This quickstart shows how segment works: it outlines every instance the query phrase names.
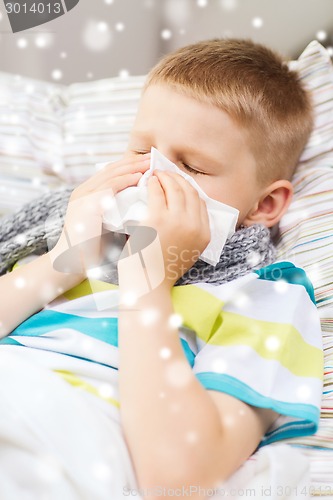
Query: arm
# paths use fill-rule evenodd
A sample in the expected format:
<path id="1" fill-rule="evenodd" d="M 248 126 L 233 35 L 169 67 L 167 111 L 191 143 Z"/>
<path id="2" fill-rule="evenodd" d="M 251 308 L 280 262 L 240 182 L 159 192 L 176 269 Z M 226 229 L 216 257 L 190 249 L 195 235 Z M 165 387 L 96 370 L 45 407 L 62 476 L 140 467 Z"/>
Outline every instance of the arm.
<path id="1" fill-rule="evenodd" d="M 165 278 L 160 285 L 148 293 L 139 297 L 133 306 L 126 306 L 126 296 L 133 288 L 133 267 L 129 267 L 125 259 L 119 261 L 118 265 L 121 305 L 119 316 L 120 371 L 119 376 L 122 425 L 133 460 L 140 489 L 145 490 L 145 500 L 158 498 L 156 487 L 188 489 L 195 485 L 205 488 L 217 487 L 219 482 L 227 478 L 254 452 L 261 438 L 276 417 L 274 412 L 256 409 L 228 395 L 204 389 L 193 373 L 183 351 L 176 326 L 172 326 L 169 320 L 173 312 L 171 293 L 173 282 L 167 262 L 167 245 L 177 246 L 179 251 L 178 272 L 183 273 L 194 263 L 182 262 L 182 248 L 199 255 L 207 244 L 208 219 L 194 192 L 186 193 L 189 198 L 182 204 L 182 196 L 172 182 L 179 179 L 158 174 L 161 186 L 151 179 L 149 187 L 150 202 L 148 223 L 157 230 L 164 256 Z M 185 190 L 192 188 L 189 184 L 185 185 L 180 176 L 179 181 Z M 192 490 L 192 498 L 205 498 L 204 492 L 194 497 Z M 193 226 L 193 221 L 197 222 L 197 231 Z M 150 267 L 148 274 L 155 270 Z M 131 243 L 132 235 L 127 244 Z"/>
<path id="2" fill-rule="evenodd" d="M 40 310 L 48 303 L 64 292 L 78 284 L 85 278 L 84 275 L 74 274 L 68 274 L 56 271 L 52 264 L 60 249 L 55 247 L 51 252 L 45 254 L 1 277 L 0 278 L 0 338 L 7 335 L 21 323 L 33 314 Z"/>
<path id="3" fill-rule="evenodd" d="M 129 186 L 136 185 L 141 176 L 149 167 L 149 154 L 141 158 L 132 160 L 124 159 L 109 165 L 75 188 L 70 197 L 64 223 L 64 229 L 56 245 L 52 250 L 20 268 L 0 277 L 0 338 L 9 334 L 17 325 L 42 308 L 56 297 L 85 279 L 90 268 L 94 268 L 100 264 L 103 252 L 101 248 L 102 220 L 108 198 Z M 54 268 L 53 263 L 58 256 L 65 257 L 66 270 L 59 272 Z M 64 254 L 68 249 L 68 240 L 72 246 L 70 256 Z M 77 261 L 81 266 L 80 272 L 77 272 Z"/>

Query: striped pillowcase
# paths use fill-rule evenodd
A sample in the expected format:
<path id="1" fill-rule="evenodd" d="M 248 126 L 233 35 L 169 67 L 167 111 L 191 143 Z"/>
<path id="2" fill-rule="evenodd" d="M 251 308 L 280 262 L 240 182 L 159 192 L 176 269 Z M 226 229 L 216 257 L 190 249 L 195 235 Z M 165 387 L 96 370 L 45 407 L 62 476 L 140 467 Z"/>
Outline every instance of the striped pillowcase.
<path id="1" fill-rule="evenodd" d="M 79 184 L 95 172 L 95 164 L 99 162 L 115 161 L 121 157 L 127 145 L 129 133 L 133 123 L 145 77 L 112 78 L 66 86 L 31 79 L 12 74 L 0 72 L 0 216 L 17 210 L 25 203 L 48 191 L 57 189 L 63 186 Z"/>
<path id="2" fill-rule="evenodd" d="M 332 203 L 333 195 L 333 73 L 332 64 L 328 53 L 318 42 L 313 41 L 307 47 L 298 60 L 292 63 L 299 73 L 306 87 L 311 91 L 315 108 L 315 127 L 301 158 L 293 179 L 295 193 L 291 205 L 279 224 L 281 236 L 278 245 L 278 258 L 292 260 L 295 264 L 304 268 L 314 285 L 316 301 L 320 312 L 323 335 L 324 357 L 324 385 L 320 426 L 316 435 L 305 438 L 290 440 L 291 443 L 317 447 L 333 448 L 333 330 L 333 207 Z"/>
<path id="3" fill-rule="evenodd" d="M 127 78 L 111 78 L 94 82 L 71 84 L 65 92 L 67 106 L 62 109 L 63 143 L 63 157 L 65 169 L 62 173 L 62 178 L 68 183 L 77 185 L 96 172 L 95 164 L 101 162 L 112 162 L 121 158 L 127 146 L 130 131 L 132 127 L 138 106 L 139 100 L 145 77 L 141 76 L 136 77 L 132 76 Z"/>
<path id="4" fill-rule="evenodd" d="M 61 94 L 65 87 L 1 72 L 0 75 L 0 214 L 13 212 L 26 202 L 41 195 L 43 192 L 60 187 L 64 183 L 54 174 L 47 174 L 46 170 L 54 166 L 59 169 L 63 169 L 62 144 L 62 129 L 57 110 L 61 101 Z"/>

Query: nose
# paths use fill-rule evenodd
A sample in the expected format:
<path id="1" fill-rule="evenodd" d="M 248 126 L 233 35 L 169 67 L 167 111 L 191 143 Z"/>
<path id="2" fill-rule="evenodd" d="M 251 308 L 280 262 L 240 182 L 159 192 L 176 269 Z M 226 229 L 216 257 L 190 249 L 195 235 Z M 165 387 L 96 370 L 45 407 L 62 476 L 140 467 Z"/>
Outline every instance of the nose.
<path id="1" fill-rule="evenodd" d="M 174 163 L 177 163 L 177 159 L 172 151 L 173 150 L 169 147 L 164 145 L 157 145 L 159 146 L 154 146 L 158 151 L 170 161 Z"/>

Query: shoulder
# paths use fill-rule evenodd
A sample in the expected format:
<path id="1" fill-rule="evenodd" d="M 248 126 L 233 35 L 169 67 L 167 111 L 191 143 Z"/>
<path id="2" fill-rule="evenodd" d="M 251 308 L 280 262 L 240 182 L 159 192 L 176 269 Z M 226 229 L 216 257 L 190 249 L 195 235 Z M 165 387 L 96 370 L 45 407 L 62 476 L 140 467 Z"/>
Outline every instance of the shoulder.
<path id="1" fill-rule="evenodd" d="M 253 272 L 258 275 L 260 280 L 286 283 L 290 285 L 298 285 L 304 287 L 309 297 L 314 304 L 316 304 L 314 289 L 313 285 L 305 270 L 301 267 L 296 265 L 289 261 L 278 261 Z"/>

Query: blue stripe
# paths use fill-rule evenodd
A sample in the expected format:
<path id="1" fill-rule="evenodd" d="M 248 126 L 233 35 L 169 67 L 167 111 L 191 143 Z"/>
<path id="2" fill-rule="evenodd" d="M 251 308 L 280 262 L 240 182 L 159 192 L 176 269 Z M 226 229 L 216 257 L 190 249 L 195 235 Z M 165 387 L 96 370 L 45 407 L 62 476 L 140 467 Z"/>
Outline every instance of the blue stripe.
<path id="1" fill-rule="evenodd" d="M 228 394 L 248 404 L 258 407 L 271 409 L 282 415 L 288 416 L 301 419 L 301 422 L 297 422 L 285 425 L 293 428 L 285 430 L 283 426 L 269 434 L 267 438 L 262 440 L 263 444 L 267 444 L 285 437 L 295 437 L 313 434 L 317 430 L 320 416 L 320 409 L 313 405 L 290 403 L 283 402 L 266 397 L 257 392 L 247 385 L 235 378 L 229 375 L 219 373 L 207 372 L 203 372 L 194 374 L 200 382 L 206 389 L 215 390 Z"/>
<path id="2" fill-rule="evenodd" d="M 195 359 L 195 355 L 190 348 L 188 344 L 184 339 L 180 339 L 186 357 L 191 367 L 192 368 L 193 368 Z"/>
<path id="3" fill-rule="evenodd" d="M 0 345 L 17 345 L 21 346 L 24 344 L 22 344 L 17 341 L 13 339 L 9 336 L 0 339 Z"/>
<path id="4" fill-rule="evenodd" d="M 13 337 L 40 337 L 46 334 L 50 334 L 55 330 L 66 328 L 72 329 L 113 346 L 118 348 L 118 318 L 89 318 L 51 310 L 44 310 L 30 317 L 13 330 L 11 334 L 0 341 L 0 343 L 7 344 L 23 345 L 16 341 Z M 194 365 L 195 354 L 194 354 L 185 340 L 180 338 L 181 344 L 185 355 L 191 367 Z"/>
<path id="5" fill-rule="evenodd" d="M 12 331 L 11 336 L 27 336 L 38 337 L 56 330 L 66 328 L 77 330 L 91 337 L 95 338 L 113 346 L 118 347 L 118 337 L 117 330 L 118 318 L 94 318 L 82 317 L 57 311 L 47 310 L 43 310 L 29 318 Z"/>
<path id="6" fill-rule="evenodd" d="M 282 429 L 282 426 L 271 433 L 269 437 L 264 436 L 259 444 L 258 448 L 275 442 L 284 439 L 286 439 L 302 437 L 314 434 L 318 430 L 318 425 L 315 424 L 306 420 L 286 424 L 286 428 Z"/>

